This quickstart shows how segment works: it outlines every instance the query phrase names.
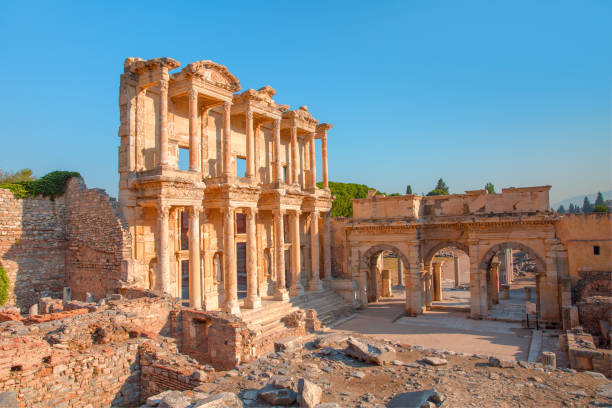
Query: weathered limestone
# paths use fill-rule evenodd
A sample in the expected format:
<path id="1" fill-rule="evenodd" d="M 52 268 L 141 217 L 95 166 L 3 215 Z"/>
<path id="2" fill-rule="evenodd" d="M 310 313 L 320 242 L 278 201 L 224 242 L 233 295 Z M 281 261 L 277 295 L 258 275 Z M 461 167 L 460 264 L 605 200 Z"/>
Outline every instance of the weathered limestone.
<path id="1" fill-rule="evenodd" d="M 301 267 L 300 226 L 299 222 L 300 218 L 300 211 L 294 211 L 290 214 L 291 222 L 292 243 L 291 252 L 291 264 L 292 282 L 290 290 L 290 294 L 293 296 L 303 295 L 304 291 L 301 281 Z"/>
<path id="2" fill-rule="evenodd" d="M 288 300 L 288 295 L 286 287 L 286 278 L 284 246 L 284 231 L 283 220 L 284 212 L 279 210 L 273 211 L 274 221 L 275 238 L 276 272 L 276 283 L 274 293 L 275 300 Z"/>
<path id="3" fill-rule="evenodd" d="M 322 284 L 320 279 L 319 258 L 319 233 L 318 231 L 319 215 L 318 211 L 313 211 L 310 216 L 310 226 L 311 248 L 311 275 L 308 284 L 308 289 L 312 291 L 320 291 L 322 288 Z M 311 139 L 313 146 L 314 144 L 314 139 Z"/>
<path id="4" fill-rule="evenodd" d="M 157 289 L 164 293 L 169 293 L 170 287 L 170 279 L 168 245 L 168 240 L 169 228 L 168 221 L 170 207 L 162 203 L 158 203 L 158 250 L 157 248 L 158 255 L 158 267 L 159 271 L 157 281 L 160 283 Z"/>
<path id="5" fill-rule="evenodd" d="M 224 102 L 223 107 L 223 175 L 227 177 L 233 176 L 234 172 L 232 168 L 231 151 L 232 146 L 230 117 L 231 113 L 231 102 Z"/>
<path id="6" fill-rule="evenodd" d="M 499 269 L 500 263 L 495 261 L 491 263 L 490 272 L 490 289 L 491 297 L 492 304 L 499 304 Z"/>
<path id="7" fill-rule="evenodd" d="M 253 208 L 247 208 L 247 260 L 247 296 L 245 300 L 245 307 L 252 309 L 261 307 L 261 299 L 258 293 L 257 264 L 256 231 L 256 210 Z"/>
<path id="8" fill-rule="evenodd" d="M 460 281 L 459 259 L 457 256 L 456 256 L 454 256 L 454 287 L 457 288 L 459 287 Z"/>
<path id="9" fill-rule="evenodd" d="M 200 261 L 200 219 L 201 207 L 191 207 L 189 213 L 189 219 L 190 223 L 189 232 L 189 253 L 190 257 L 189 268 L 189 306 L 195 308 L 202 308 Z"/>
<path id="10" fill-rule="evenodd" d="M 231 207 L 224 209 L 224 253 L 224 277 L 225 299 L 224 310 L 229 313 L 234 314 L 240 314 L 240 310 L 237 299 L 237 284 L 236 267 L 235 246 L 234 231 L 235 209 Z"/>
<path id="11" fill-rule="evenodd" d="M 441 301 L 442 299 L 441 271 L 442 263 L 438 261 L 436 262 L 432 262 L 433 268 L 433 301 Z"/>

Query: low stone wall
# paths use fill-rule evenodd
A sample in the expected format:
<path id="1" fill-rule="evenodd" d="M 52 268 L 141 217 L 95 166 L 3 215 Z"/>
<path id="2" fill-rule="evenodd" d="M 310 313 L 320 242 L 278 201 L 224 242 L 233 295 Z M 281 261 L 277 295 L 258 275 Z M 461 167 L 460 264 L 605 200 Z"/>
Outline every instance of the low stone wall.
<path id="1" fill-rule="evenodd" d="M 592 296 L 583 299 L 576 304 L 579 314 L 580 324 L 584 330 L 591 334 L 602 337 L 600 321 L 606 322 L 610 325 L 612 325 L 612 296 Z"/>
<path id="2" fill-rule="evenodd" d="M 569 357 L 570 367 L 577 370 L 594 371 L 599 372 L 605 375 L 609 378 L 612 378 L 612 350 L 603 349 L 599 349 L 595 347 L 592 335 L 582 332 L 566 332 L 565 339 Z"/>

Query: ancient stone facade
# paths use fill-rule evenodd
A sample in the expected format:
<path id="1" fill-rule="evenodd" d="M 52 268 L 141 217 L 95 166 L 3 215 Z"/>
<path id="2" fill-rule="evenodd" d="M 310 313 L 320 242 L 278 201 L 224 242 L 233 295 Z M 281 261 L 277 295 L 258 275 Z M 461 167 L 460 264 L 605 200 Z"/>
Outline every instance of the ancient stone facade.
<path id="1" fill-rule="evenodd" d="M 339 270 L 344 277 L 352 279 L 355 290 L 353 297 L 363 306 L 379 297 L 381 284 L 379 263 L 380 253 L 393 252 L 401 261 L 405 275 L 403 281 L 406 288 L 406 311 L 412 315 L 419 315 L 435 299 L 440 280 L 441 264 L 433 258 L 441 249 L 450 248 L 464 252 L 469 258 L 471 304 L 470 309 L 472 318 L 486 318 L 493 299 L 499 296 L 499 264 L 497 254 L 505 254 L 514 249 L 522 251 L 536 261 L 536 306 L 540 324 L 559 328 L 562 324 L 563 309 L 572 306 L 571 290 L 579 279 L 577 272 L 580 267 L 610 271 L 610 215 L 602 215 L 575 228 L 573 218 L 559 217 L 550 211 L 548 197 L 549 186 L 539 187 L 503 189 L 501 194 L 490 195 L 485 190 L 469 191 L 464 194 L 424 197 L 414 195 L 391 197 L 374 196 L 353 201 L 354 215 L 353 219 L 334 222 L 332 235 L 335 263 L 341 263 Z M 585 252 L 585 244 L 593 258 L 593 244 L 609 256 L 596 259 L 582 259 L 587 253 L 568 257 L 568 249 Z M 588 236 L 589 242 L 582 242 Z"/>
<path id="2" fill-rule="evenodd" d="M 129 276 L 130 266 L 130 245 L 129 232 L 118 211 L 118 203 L 100 189 L 87 189 L 82 179 L 74 178 L 68 181 L 66 194 L 53 200 L 41 197 L 18 199 L 8 190 L 0 189 L 0 263 L 7 272 L 10 282 L 9 305 L 15 305 L 25 312 L 43 297 L 61 298 L 64 287 L 71 286 L 74 299 L 85 300 L 87 292 L 93 293 L 96 300 L 114 292 L 120 287 L 131 283 L 134 279 Z"/>
<path id="3" fill-rule="evenodd" d="M 327 170 L 327 132 L 331 125 L 317 122 L 305 106 L 292 110 L 274 100 L 275 91 L 270 86 L 240 92 L 240 82 L 227 68 L 211 61 L 194 62 L 175 72 L 180 64 L 171 58 L 159 58 L 146 61 L 136 58 L 127 58 L 121 79 L 120 98 L 119 201 L 130 231 L 134 275 L 139 285 L 189 301 L 189 307 L 210 311 L 219 309 L 238 315 L 241 308 L 259 308 L 263 299 L 287 300 L 291 296 L 299 296 L 306 290 L 321 290 L 323 279 L 331 279 L 329 216 L 331 204 Z M 316 140 L 321 142 L 322 188 L 316 186 Z"/>

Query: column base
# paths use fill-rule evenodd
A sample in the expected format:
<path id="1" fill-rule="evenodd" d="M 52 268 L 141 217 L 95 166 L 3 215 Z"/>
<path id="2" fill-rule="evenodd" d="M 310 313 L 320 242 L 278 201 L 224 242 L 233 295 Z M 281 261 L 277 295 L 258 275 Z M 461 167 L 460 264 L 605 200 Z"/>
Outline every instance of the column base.
<path id="1" fill-rule="evenodd" d="M 288 291 L 284 288 L 276 288 L 274 294 L 274 300 L 281 301 L 289 300 L 289 296 Z"/>
<path id="2" fill-rule="evenodd" d="M 318 280 L 312 280 L 308 282 L 308 290 L 311 291 L 320 291 L 323 289 L 321 280 L 317 279 Z"/>
<path id="3" fill-rule="evenodd" d="M 196 300 L 194 299 L 190 299 L 189 303 L 189 307 L 195 309 L 202 309 L 202 304 L 200 299 Z"/>
<path id="4" fill-rule="evenodd" d="M 261 307 L 262 305 L 261 298 L 258 297 L 250 298 L 247 297 L 244 301 L 244 308 L 251 309 L 256 309 Z"/>
<path id="5" fill-rule="evenodd" d="M 238 302 L 235 300 L 231 300 L 233 301 L 228 301 L 224 306 L 223 310 L 228 313 L 234 315 L 240 315 L 240 308 Z"/>
<path id="6" fill-rule="evenodd" d="M 304 294 L 304 288 L 301 286 L 303 285 L 298 285 L 290 287 L 289 292 L 290 295 L 295 297 L 296 296 L 300 296 Z"/>

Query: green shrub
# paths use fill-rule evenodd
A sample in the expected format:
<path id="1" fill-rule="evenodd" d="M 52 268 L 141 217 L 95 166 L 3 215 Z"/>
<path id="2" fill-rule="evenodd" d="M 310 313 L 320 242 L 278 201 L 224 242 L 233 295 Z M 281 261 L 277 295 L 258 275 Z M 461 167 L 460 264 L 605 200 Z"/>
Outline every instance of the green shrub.
<path id="1" fill-rule="evenodd" d="M 592 212 L 597 213 L 606 213 L 610 212 L 610 209 L 605 205 L 597 205 L 593 207 Z"/>
<path id="2" fill-rule="evenodd" d="M 8 300 L 9 290 L 9 279 L 7 273 L 4 268 L 0 265 L 0 306 L 6 304 Z"/>
<path id="3" fill-rule="evenodd" d="M 11 190 L 15 197 L 20 198 L 34 197 L 40 195 L 51 198 L 52 200 L 59 196 L 63 195 L 66 189 L 67 180 L 73 177 L 81 177 L 78 172 L 62 171 L 54 171 L 47 174 L 41 178 L 36 180 L 30 180 L 14 182 L 7 182 L 0 184 L 0 188 L 5 188 Z"/>
<path id="4" fill-rule="evenodd" d="M 427 192 L 427 196 L 448 195 L 449 195 L 449 192 L 445 190 L 436 188 L 428 193 Z"/>

